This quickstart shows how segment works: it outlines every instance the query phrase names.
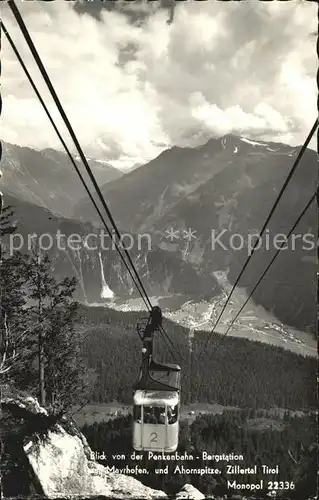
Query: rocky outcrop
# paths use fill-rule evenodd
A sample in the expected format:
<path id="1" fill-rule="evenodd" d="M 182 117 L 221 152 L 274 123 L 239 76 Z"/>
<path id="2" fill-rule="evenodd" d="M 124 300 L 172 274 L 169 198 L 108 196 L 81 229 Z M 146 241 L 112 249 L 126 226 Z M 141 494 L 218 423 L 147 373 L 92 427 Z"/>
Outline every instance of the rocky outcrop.
<path id="1" fill-rule="evenodd" d="M 146 486 L 132 476 L 112 471 L 94 460 L 94 455 L 84 436 L 79 430 L 73 421 L 57 415 L 50 415 L 48 411 L 41 407 L 36 399 L 32 397 L 4 397 L 1 402 L 1 408 L 6 421 L 9 422 L 10 433 L 15 432 L 15 440 L 21 448 L 20 452 L 23 456 L 23 462 L 28 464 L 30 469 L 29 474 L 23 476 L 24 482 L 27 478 L 33 481 L 33 491 L 42 496 L 53 499 L 64 498 L 94 498 L 98 497 L 123 499 L 130 498 L 150 499 L 161 498 L 169 498 L 163 491 L 153 489 Z M 202 499 L 206 497 L 191 484 L 186 484 L 176 496 L 176 499 Z M 18 483 L 21 478 L 16 478 Z"/>
<path id="2" fill-rule="evenodd" d="M 30 397 L 4 398 L 1 403 L 2 411 L 8 426 L 11 422 L 15 429 L 17 444 L 21 446 L 21 452 L 27 460 L 31 469 L 29 477 L 33 477 L 37 486 L 37 493 L 49 498 L 68 498 L 78 497 L 85 498 L 101 496 L 109 498 L 164 498 L 168 496 L 162 491 L 153 490 L 131 476 L 111 471 L 99 464 L 92 458 L 93 454 L 85 438 L 72 421 L 58 415 L 49 415 L 47 411 L 40 406 L 36 399 Z"/>
<path id="3" fill-rule="evenodd" d="M 30 464 L 42 487 L 45 497 L 56 498 L 78 496 L 87 497 L 100 495 L 113 498 L 158 498 L 167 497 L 164 492 L 154 490 L 145 486 L 133 477 L 113 472 L 109 472 L 107 468 L 89 459 L 83 445 L 84 438 L 69 434 L 60 424 L 54 431 L 48 431 L 46 442 L 41 445 L 31 441 L 24 446 L 24 450 L 27 455 Z"/>
<path id="4" fill-rule="evenodd" d="M 176 500 L 179 499 L 192 499 L 196 500 L 205 499 L 205 495 L 203 494 L 192 485 L 190 484 L 186 484 L 176 496 Z M 214 500 L 214 497 L 210 496 L 209 499 Z"/>

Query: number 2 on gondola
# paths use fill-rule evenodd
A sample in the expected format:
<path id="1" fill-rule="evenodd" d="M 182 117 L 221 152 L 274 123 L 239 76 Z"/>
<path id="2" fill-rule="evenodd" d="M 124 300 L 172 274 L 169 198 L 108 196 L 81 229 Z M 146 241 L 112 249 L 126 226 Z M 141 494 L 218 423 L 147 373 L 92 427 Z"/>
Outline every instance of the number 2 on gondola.
<path id="1" fill-rule="evenodd" d="M 150 442 L 152 443 L 156 443 L 157 442 L 158 434 L 156 432 L 152 432 L 151 434 L 151 438 Z"/>

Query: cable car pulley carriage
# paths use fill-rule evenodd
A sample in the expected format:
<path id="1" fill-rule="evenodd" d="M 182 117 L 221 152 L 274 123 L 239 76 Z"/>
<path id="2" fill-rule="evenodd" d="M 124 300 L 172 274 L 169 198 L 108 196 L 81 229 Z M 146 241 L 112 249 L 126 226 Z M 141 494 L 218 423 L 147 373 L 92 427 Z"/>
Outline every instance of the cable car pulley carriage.
<path id="1" fill-rule="evenodd" d="M 155 333 L 160 331 L 162 324 L 162 313 L 159 307 L 155 305 L 150 313 L 147 323 L 143 329 L 138 323 L 138 332 L 143 342 L 142 361 L 138 382 L 134 385 L 133 430 L 133 448 L 137 451 L 175 452 L 178 445 L 179 423 L 180 393 L 180 366 L 175 364 L 159 363 L 153 359 L 153 345 Z"/>

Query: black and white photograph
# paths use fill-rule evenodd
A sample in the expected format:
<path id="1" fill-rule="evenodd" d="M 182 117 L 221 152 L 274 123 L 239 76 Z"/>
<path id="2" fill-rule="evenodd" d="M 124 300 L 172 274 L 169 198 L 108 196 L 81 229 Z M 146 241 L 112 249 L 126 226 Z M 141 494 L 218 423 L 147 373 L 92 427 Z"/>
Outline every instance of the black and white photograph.
<path id="1" fill-rule="evenodd" d="M 318 4 L 307 0 L 274 1 L 162 0 L 57 0 L 53 1 L 9 0 L 0 3 L 1 59 L 0 266 L 0 499 L 110 499 L 317 500 L 318 440 L 317 354 L 318 224 L 318 53 Z"/>

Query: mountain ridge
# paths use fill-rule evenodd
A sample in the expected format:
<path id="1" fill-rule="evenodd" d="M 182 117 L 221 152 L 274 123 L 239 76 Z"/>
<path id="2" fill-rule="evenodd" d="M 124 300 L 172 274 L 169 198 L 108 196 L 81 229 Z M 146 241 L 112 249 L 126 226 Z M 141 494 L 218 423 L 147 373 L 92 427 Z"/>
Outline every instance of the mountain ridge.
<path id="1" fill-rule="evenodd" d="M 133 256 L 144 279 L 149 280 L 150 295 L 185 294 L 185 301 L 193 298 L 198 286 L 198 299 L 211 297 L 222 292 L 212 274 L 216 272 L 225 272 L 230 283 L 234 283 L 247 256 L 247 236 L 260 230 L 300 148 L 280 144 L 249 140 L 229 134 L 219 139 L 211 138 L 204 144 L 195 148 L 174 147 L 164 151 L 154 160 L 102 186 L 107 203 L 118 226 L 136 237 L 146 231 L 155 250 L 151 252 L 143 250 L 140 254 L 133 249 Z M 303 330 L 315 326 L 315 253 L 304 250 L 298 243 L 295 250 L 288 249 L 284 258 L 279 256 L 268 277 L 253 296 L 256 303 L 266 308 L 284 323 Z M 125 273 L 124 283 L 122 264 L 110 254 L 86 252 L 81 255 L 62 255 L 57 258 L 64 273 L 76 264 L 81 267 L 84 261 L 88 267 L 85 272 L 89 281 L 88 297 L 90 302 L 99 302 L 101 298 L 101 258 L 109 293 L 124 294 L 122 298 L 134 296 L 131 280 Z M 316 154 L 311 150 L 306 150 L 304 159 L 294 175 L 271 221 L 269 236 L 288 232 L 305 203 L 316 190 Z M 66 227 L 67 234 L 74 232 L 84 235 L 99 230 L 89 221 L 90 215 L 69 213 L 67 218 L 56 215 L 52 218 L 49 208 L 45 212 L 33 203 L 27 205 L 19 200 L 21 193 L 11 199 L 19 208 L 20 225 L 25 226 L 22 232 L 47 232 L 48 225 L 57 229 Z M 248 293 L 270 260 L 272 252 L 262 246 L 239 283 Z M 239 249 L 212 248 L 212 230 L 225 232 L 228 239 L 237 233 L 245 240 L 245 246 Z M 313 206 L 301 223 L 301 233 L 315 233 L 315 214 Z M 179 232 L 179 238 L 169 241 L 169 231 L 175 227 Z M 55 157 L 55 151 L 47 148 L 46 155 Z M 196 239 L 189 232 L 189 242 L 186 238 L 188 230 L 195 230 Z M 100 288 L 93 284 L 95 279 L 100 283 Z M 93 216 L 92 221 L 95 225 L 97 221 Z"/>
<path id="2" fill-rule="evenodd" d="M 4 175 L 1 183 L 4 193 L 10 194 L 24 201 L 28 201 L 42 207 L 47 208 L 59 215 L 69 217 L 72 213 L 74 203 L 85 195 L 85 191 L 73 168 L 67 155 L 52 148 L 46 148 L 38 151 L 31 148 L 11 144 L 2 141 L 2 168 Z M 93 160 L 87 159 L 98 182 L 103 183 L 121 177 L 123 173 L 107 164 L 101 164 Z M 81 173 L 85 172 L 84 168 L 80 162 L 74 159 Z"/>
<path id="3" fill-rule="evenodd" d="M 219 271 L 228 271 L 230 282 L 234 283 L 247 257 L 247 238 L 259 232 L 285 181 L 300 148 L 272 142 L 247 140 L 230 134 L 220 139 L 210 139 L 203 145 L 192 148 L 174 147 L 161 153 L 158 157 L 121 180 L 121 189 L 116 180 L 106 185 L 102 190 L 118 225 L 136 232 L 148 232 L 157 245 L 179 255 L 181 259 L 192 263 L 204 273 Z M 256 302 L 275 314 L 282 322 L 301 329 L 315 329 L 315 245 L 310 252 L 297 242 L 296 246 L 285 251 L 285 259 L 279 255 L 264 281 L 253 296 Z M 249 292 L 268 264 L 276 249 L 273 243 L 278 234 L 287 234 L 310 198 L 316 191 L 317 182 L 316 173 L 317 157 L 314 151 L 307 149 L 301 162 L 293 176 L 267 228 L 271 245 L 266 248 L 264 240 L 239 284 Z M 245 244 L 241 249 L 218 248 L 211 249 L 213 229 L 218 234 L 225 230 L 228 241 L 234 236 L 240 237 Z M 295 230 L 302 235 L 310 234 L 315 239 L 315 209 L 314 204 Z M 81 202 L 77 207 L 85 220 L 90 218 L 90 211 L 85 212 L 87 205 Z M 196 232 L 196 238 L 186 242 L 187 233 L 191 230 Z M 169 233 L 172 229 L 180 232 L 177 238 L 169 240 Z"/>
<path id="4" fill-rule="evenodd" d="M 279 157 L 285 154 L 295 156 L 299 147 L 292 147 L 278 143 L 271 143 L 252 141 L 229 134 L 219 139 L 212 138 L 201 145 L 194 147 L 183 147 L 175 146 L 165 150 L 152 160 L 135 170 L 127 173 L 120 183 L 116 179 L 100 187 L 105 196 L 120 226 L 124 229 L 135 231 L 144 229 L 148 224 L 144 224 L 144 219 L 149 220 L 152 215 L 152 206 L 161 200 L 165 200 L 167 211 L 182 199 L 189 195 L 223 169 L 236 158 L 241 157 L 246 154 L 254 156 L 264 153 L 263 149 L 267 149 L 270 155 L 274 153 Z M 96 218 L 88 200 L 84 198 L 75 206 L 74 215 L 83 219 L 92 220 Z M 139 214 L 132 213 L 133 208 L 139 210 Z M 124 202 L 129 203 L 129 208 L 125 207 Z M 237 147 L 238 151 L 234 152 Z"/>

